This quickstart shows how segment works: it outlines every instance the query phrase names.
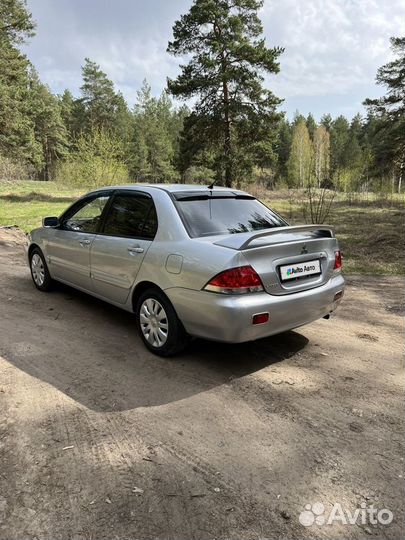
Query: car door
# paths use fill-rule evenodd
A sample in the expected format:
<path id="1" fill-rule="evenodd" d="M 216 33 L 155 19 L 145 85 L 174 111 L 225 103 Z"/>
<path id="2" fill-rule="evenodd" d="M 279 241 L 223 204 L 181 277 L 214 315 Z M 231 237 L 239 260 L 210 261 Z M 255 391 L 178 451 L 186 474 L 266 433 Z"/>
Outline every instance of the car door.
<path id="1" fill-rule="evenodd" d="M 132 190 L 115 192 L 106 214 L 100 234 L 95 238 L 91 248 L 91 273 L 93 290 L 107 299 L 117 303 L 124 304 L 128 298 L 131 289 L 144 257 L 156 233 L 157 227 L 157 219 L 156 212 L 152 197 L 148 194 Z"/>
<path id="2" fill-rule="evenodd" d="M 60 226 L 52 231 L 47 244 L 47 258 L 54 278 L 91 291 L 90 268 L 90 249 L 100 225 L 102 218 L 110 193 L 102 192 L 82 199 L 65 212 L 60 221 Z"/>

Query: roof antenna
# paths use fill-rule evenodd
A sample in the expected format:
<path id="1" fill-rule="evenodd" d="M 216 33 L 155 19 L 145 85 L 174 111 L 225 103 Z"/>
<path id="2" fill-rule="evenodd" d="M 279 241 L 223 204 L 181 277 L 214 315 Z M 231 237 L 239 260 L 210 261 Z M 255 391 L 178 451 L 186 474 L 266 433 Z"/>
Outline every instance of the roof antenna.
<path id="1" fill-rule="evenodd" d="M 214 180 L 211 184 L 207 186 L 208 189 L 213 190 L 215 183 L 216 185 L 216 180 Z"/>

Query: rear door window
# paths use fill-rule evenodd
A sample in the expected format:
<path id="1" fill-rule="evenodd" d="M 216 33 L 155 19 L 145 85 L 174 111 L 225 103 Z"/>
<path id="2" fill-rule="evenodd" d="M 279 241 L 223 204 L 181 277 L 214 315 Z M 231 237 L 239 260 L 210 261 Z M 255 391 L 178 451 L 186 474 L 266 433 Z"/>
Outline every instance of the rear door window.
<path id="1" fill-rule="evenodd" d="M 234 234 L 255 231 L 288 225 L 283 219 L 253 197 L 246 195 L 238 195 L 231 192 L 218 195 L 201 195 L 197 191 L 193 194 L 175 194 L 176 206 L 190 236 L 197 237 L 226 234 Z"/>
<path id="2" fill-rule="evenodd" d="M 113 199 L 104 223 L 103 234 L 113 236 L 136 238 L 153 239 L 157 230 L 157 219 L 155 207 L 152 199 L 148 194 L 128 193 L 116 193 Z"/>

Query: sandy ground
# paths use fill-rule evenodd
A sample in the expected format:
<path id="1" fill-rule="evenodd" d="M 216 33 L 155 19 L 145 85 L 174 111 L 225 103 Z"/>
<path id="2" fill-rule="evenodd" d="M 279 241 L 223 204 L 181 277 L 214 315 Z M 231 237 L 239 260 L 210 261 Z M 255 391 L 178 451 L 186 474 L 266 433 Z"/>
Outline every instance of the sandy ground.
<path id="1" fill-rule="evenodd" d="M 403 444 L 404 440 L 402 359 L 403 347 L 403 279 L 351 276 L 343 304 L 334 318 L 250 344 L 228 346 L 196 340 L 182 356 L 171 360 L 158 359 L 146 351 L 135 331 L 133 316 L 62 285 L 48 295 L 37 291 L 31 282 L 22 249 L 23 234 L 2 229 L 0 238 L 0 539 L 42 538 L 73 539 L 356 538 L 404 538 Z M 336 502 L 347 512 L 363 506 L 392 510 L 394 517 L 390 525 L 364 523 L 303 526 L 298 519 L 306 504 L 322 502 L 326 518 Z"/>

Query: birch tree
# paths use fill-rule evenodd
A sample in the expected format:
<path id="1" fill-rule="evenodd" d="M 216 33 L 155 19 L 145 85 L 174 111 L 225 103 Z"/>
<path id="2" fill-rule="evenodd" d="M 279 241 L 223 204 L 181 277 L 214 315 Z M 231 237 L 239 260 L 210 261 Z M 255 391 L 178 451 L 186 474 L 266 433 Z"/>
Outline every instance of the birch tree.
<path id="1" fill-rule="evenodd" d="M 311 168 L 313 149 L 308 129 L 304 120 L 298 120 L 294 128 L 292 138 L 290 154 L 287 166 L 289 179 L 289 183 L 294 186 L 304 187 L 308 182 L 311 176 Z"/>
<path id="2" fill-rule="evenodd" d="M 315 129 L 314 136 L 314 169 L 316 184 L 319 189 L 329 177 L 330 167 L 330 136 L 325 126 L 321 125 Z"/>

